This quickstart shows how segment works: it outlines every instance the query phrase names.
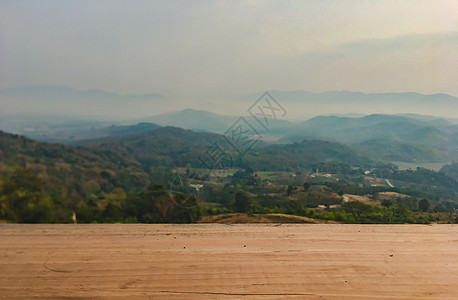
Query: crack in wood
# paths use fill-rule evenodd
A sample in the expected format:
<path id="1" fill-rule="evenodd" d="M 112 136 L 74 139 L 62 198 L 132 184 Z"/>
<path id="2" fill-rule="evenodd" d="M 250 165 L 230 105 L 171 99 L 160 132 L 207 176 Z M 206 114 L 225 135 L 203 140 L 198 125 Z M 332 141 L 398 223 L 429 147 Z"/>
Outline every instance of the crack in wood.
<path id="1" fill-rule="evenodd" d="M 308 293 L 238 293 L 218 292 L 196 291 L 161 291 L 161 293 L 183 294 L 189 294 L 210 295 L 219 295 L 238 296 L 317 296 L 316 294 Z"/>

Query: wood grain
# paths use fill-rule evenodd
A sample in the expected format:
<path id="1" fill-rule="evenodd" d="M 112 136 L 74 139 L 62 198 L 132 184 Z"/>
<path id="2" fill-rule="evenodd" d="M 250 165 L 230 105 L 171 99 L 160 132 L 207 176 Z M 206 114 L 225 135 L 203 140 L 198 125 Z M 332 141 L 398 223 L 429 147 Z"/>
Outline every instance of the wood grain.
<path id="1" fill-rule="evenodd" d="M 458 299 L 458 225 L 452 225 L 310 225 L 281 225 L 277 224 L 239 225 L 200 224 L 196 225 L 0 225 L 0 298 L 7 299 L 261 299 Z"/>

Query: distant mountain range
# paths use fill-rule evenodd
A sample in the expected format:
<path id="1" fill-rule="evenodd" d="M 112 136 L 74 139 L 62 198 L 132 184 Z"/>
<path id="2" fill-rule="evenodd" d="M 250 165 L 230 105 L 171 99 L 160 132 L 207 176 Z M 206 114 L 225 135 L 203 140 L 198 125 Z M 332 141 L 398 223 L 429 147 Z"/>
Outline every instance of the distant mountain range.
<path id="1" fill-rule="evenodd" d="M 137 95 L 131 94 L 121 95 L 104 91 L 99 89 L 85 90 L 81 90 L 63 86 L 23 86 L 19 87 L 9 88 L 0 90 L 0 97 L 12 96 L 40 97 L 38 98 L 46 97 L 50 98 L 57 97 L 78 97 L 87 98 L 87 97 L 103 99 L 107 98 L 113 100 L 118 99 L 124 101 L 128 100 L 145 99 L 147 100 L 165 98 L 164 96 L 156 93 Z"/>
<path id="2" fill-rule="evenodd" d="M 191 109 L 187 109 L 142 119 L 140 121 L 153 122 L 163 126 L 174 126 L 199 131 L 204 131 L 223 134 L 225 132 L 241 117 L 245 118 L 258 132 L 270 138 L 275 136 L 282 135 L 288 130 L 293 128 L 295 124 L 289 121 L 280 119 L 270 120 L 270 122 L 268 130 L 259 125 L 257 121 L 251 116 L 246 115 L 238 116 L 232 116 L 212 113 L 207 111 Z"/>
<path id="3" fill-rule="evenodd" d="M 185 100 L 155 93 L 139 95 L 130 94 L 122 95 L 97 89 L 91 90 L 81 90 L 63 86 L 24 86 L 0 90 L 0 112 L 11 115 L 21 115 L 34 116 L 43 115 L 70 116 L 76 118 L 115 122 L 140 119 L 175 111 L 192 103 L 192 107 L 196 109 L 207 110 L 210 102 L 214 107 L 220 103 L 225 108 L 224 113 L 229 115 L 240 116 L 248 115 L 246 111 L 263 93 L 262 91 L 256 94 L 233 96 L 220 96 L 214 99 L 202 98 L 195 96 Z M 334 91 L 315 93 L 301 90 L 295 91 L 283 91 L 273 90 L 269 92 L 287 110 L 286 119 L 291 120 L 305 120 L 318 115 L 366 114 L 399 114 L 410 113 L 424 115 L 432 115 L 449 118 L 458 118 L 458 98 L 447 94 L 437 94 L 427 95 L 416 93 L 368 93 L 345 91 Z M 155 120 L 145 120 L 151 122 Z"/>
<path id="4" fill-rule="evenodd" d="M 113 151 L 125 157 L 131 157 L 145 166 L 184 166 L 188 164 L 194 167 L 202 167 L 202 161 L 198 158 L 204 158 L 209 147 L 216 142 L 233 160 L 233 166 L 240 167 L 251 167 L 261 170 L 283 170 L 305 168 L 323 161 L 339 161 L 354 165 L 361 165 L 368 166 L 377 161 L 347 146 L 337 143 L 313 140 L 297 143 L 273 145 L 260 141 L 243 156 L 236 151 L 227 142 L 223 136 L 218 134 L 192 131 L 174 127 L 162 127 L 148 132 L 110 137 L 79 142 L 75 145 L 106 151 Z"/>
<path id="5" fill-rule="evenodd" d="M 76 141 L 95 139 L 107 137 L 112 137 L 124 135 L 135 134 L 146 132 L 160 128 L 160 126 L 156 124 L 152 123 L 139 123 L 135 125 L 116 126 L 112 125 L 108 127 L 104 127 L 99 129 L 94 129 L 75 132 L 70 133 L 69 139 L 63 142 L 70 143 Z"/>
<path id="6" fill-rule="evenodd" d="M 427 95 L 416 93 L 368 93 L 345 91 L 334 91 L 318 93 L 314 93 L 301 90 L 297 91 L 278 91 L 274 90 L 269 93 L 283 105 L 288 112 L 289 117 L 296 119 L 304 119 L 318 115 L 358 113 L 365 114 L 400 114 L 411 113 L 425 115 L 432 115 L 451 118 L 458 118 L 458 98 L 447 94 L 437 94 Z M 251 95 L 246 99 L 255 97 L 255 95 Z"/>
<path id="7" fill-rule="evenodd" d="M 184 109 L 184 110 L 172 112 L 160 115 L 140 119 L 140 121 L 156 123 L 162 126 L 172 126 L 184 128 L 199 131 L 207 131 L 217 133 L 221 133 L 227 130 L 232 123 L 236 121 L 238 117 L 236 116 L 223 115 L 201 110 L 189 109 Z"/>
<path id="8" fill-rule="evenodd" d="M 161 167 L 184 167 L 188 165 L 199 168 L 203 168 L 202 160 L 211 145 L 216 142 L 231 158 L 232 162 L 230 166 L 246 168 L 251 167 L 261 170 L 298 170 L 312 166 L 319 162 L 330 161 L 340 161 L 359 166 L 369 166 L 374 160 L 344 145 L 336 143 L 319 141 L 305 141 L 298 143 L 279 145 L 269 145 L 260 141 L 244 158 L 226 142 L 223 136 L 211 133 L 199 132 L 173 127 L 161 127 L 146 132 L 134 134 L 128 134 L 82 141 L 71 146 L 66 145 L 37 142 L 21 136 L 0 132 L 0 172 L 12 170 L 17 167 L 30 167 L 39 170 L 51 169 L 53 174 L 58 173 L 60 177 L 65 178 L 70 176 L 76 181 L 78 172 L 83 172 L 85 177 L 89 173 L 98 178 L 98 174 L 105 169 L 107 173 L 130 174 L 144 178 L 144 173 L 150 173 L 155 169 Z M 58 177 L 52 180 L 56 182 L 62 179 Z"/>
<path id="9" fill-rule="evenodd" d="M 442 119 L 418 118 L 410 118 L 402 116 L 384 115 L 370 115 L 360 118 L 355 118 L 328 116 L 315 117 L 301 124 L 280 140 L 284 142 L 300 141 L 304 139 L 318 139 L 343 143 L 380 159 L 392 161 L 417 162 L 445 162 L 456 159 L 458 155 L 458 125 Z"/>
<path id="10" fill-rule="evenodd" d="M 416 163 L 443 163 L 455 160 L 458 155 L 458 125 L 451 120 L 415 114 L 395 115 L 376 114 L 360 117 L 318 116 L 304 122 L 296 123 L 283 120 L 272 120 L 268 132 L 264 129 L 250 116 L 243 116 L 263 137 L 263 142 L 278 143 L 288 143 L 315 140 L 328 141 L 346 145 L 369 156 L 388 161 L 394 161 Z M 179 111 L 132 121 L 135 125 L 117 125 L 106 122 L 98 122 L 71 120 L 65 121 L 65 119 L 47 126 L 35 126 L 25 123 L 22 130 L 14 131 L 38 140 L 74 144 L 78 144 L 83 140 L 91 140 L 135 134 L 146 133 L 162 126 L 169 126 L 190 129 L 194 132 L 203 132 L 224 134 L 234 123 L 239 117 L 217 114 L 200 110 L 186 109 Z"/>
<path id="11" fill-rule="evenodd" d="M 166 107 L 170 102 L 162 95 L 155 93 L 139 95 L 121 95 L 97 89 L 91 90 L 81 90 L 63 86 L 25 86 L 21 87 L 9 88 L 0 90 L 0 111 L 4 114 L 22 116 L 65 116 L 74 118 L 100 120 L 116 120 L 132 118 L 136 116 L 142 116 L 154 114 L 157 110 L 158 106 Z"/>
<path id="12" fill-rule="evenodd" d="M 264 142 L 277 143 L 299 143 L 305 140 L 319 140 L 343 144 L 361 153 L 387 161 L 418 162 L 448 162 L 458 158 L 458 98 L 444 94 L 424 95 L 416 93 L 387 93 L 369 94 L 357 92 L 337 91 L 318 93 L 303 91 L 270 91 L 270 94 L 287 110 L 287 117 L 301 121 L 272 120 L 268 129 L 262 127 L 246 110 L 261 94 L 236 97 L 231 100 L 234 106 L 241 105 L 246 108 L 233 114 L 218 114 L 204 110 L 190 109 L 175 111 L 171 108 L 174 101 L 160 94 L 130 95 L 121 95 L 100 90 L 81 90 L 59 86 L 28 86 L 0 90 L 0 130 L 26 135 L 31 138 L 42 141 L 77 144 L 83 140 L 92 140 L 148 133 L 164 126 L 178 127 L 196 132 L 224 134 L 242 116 L 263 138 Z"/>
<path id="13" fill-rule="evenodd" d="M 372 157 L 388 161 L 415 162 L 448 162 L 458 157 L 458 125 L 448 120 L 436 117 L 412 114 L 402 115 L 391 115 L 375 114 L 357 118 L 329 116 L 320 116 L 301 123 L 294 123 L 283 120 L 277 120 L 271 124 L 270 131 L 263 133 L 265 141 L 272 142 L 272 138 L 279 138 L 279 142 L 300 142 L 304 140 L 317 140 L 328 141 L 345 144 Z M 176 126 L 199 131 L 205 131 L 217 133 L 223 133 L 236 119 L 235 117 L 216 114 L 208 112 L 188 109 L 181 111 L 162 115 L 148 119 L 162 125 Z M 256 125 L 256 121 L 247 117 L 252 124 Z"/>
<path id="14" fill-rule="evenodd" d="M 263 135 L 268 138 L 262 143 L 258 143 L 257 146 L 266 145 L 266 141 L 272 143 L 299 143 L 303 141 L 325 141 L 332 142 L 334 147 L 344 144 L 361 154 L 365 153 L 367 157 L 388 161 L 417 163 L 428 162 L 444 163 L 452 161 L 458 157 L 458 125 L 443 119 L 412 115 L 410 117 L 389 115 L 371 115 L 360 118 L 356 118 L 329 116 L 316 117 L 301 123 L 280 122 L 283 127 L 272 130 L 282 137 L 277 142 L 269 141 L 270 133 Z M 179 134 L 180 140 L 192 134 L 191 142 L 199 141 L 205 132 L 215 137 L 221 135 L 213 135 L 209 133 L 223 132 L 228 121 L 233 121 L 230 116 L 218 115 L 203 111 L 187 110 L 180 112 L 159 116 L 154 120 L 164 125 L 177 123 L 187 129 L 195 129 L 187 134 Z M 176 132 L 171 130 L 156 130 L 152 133 L 147 130 L 141 131 L 137 126 L 128 126 L 116 132 L 124 132 L 139 133 L 144 132 L 147 136 L 160 134 L 164 138 L 176 138 Z M 105 132 L 110 141 L 129 139 L 129 136 L 123 135 L 118 138 L 115 133 L 105 129 L 97 132 Z M 173 136 L 167 137 L 164 133 L 170 134 L 174 132 Z M 97 139 L 88 142 L 93 143 L 99 143 Z M 224 143 L 223 139 L 218 138 L 220 143 Z M 152 130 L 155 125 L 150 125 Z M 137 135 L 131 138 L 138 138 Z"/>

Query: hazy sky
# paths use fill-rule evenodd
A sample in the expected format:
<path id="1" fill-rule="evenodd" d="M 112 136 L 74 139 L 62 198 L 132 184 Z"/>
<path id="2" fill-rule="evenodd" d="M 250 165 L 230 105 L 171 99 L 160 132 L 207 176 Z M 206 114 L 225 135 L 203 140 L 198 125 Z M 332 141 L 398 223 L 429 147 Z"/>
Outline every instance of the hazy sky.
<path id="1" fill-rule="evenodd" d="M 348 90 L 368 92 L 392 92 L 414 91 L 422 93 L 447 93 L 458 96 L 458 1 L 232 1 L 35 1 L 1 0 L 0 5 L 0 88 L 24 85 L 64 85 L 80 89 L 102 89 L 123 94 L 160 93 L 170 96 L 247 94 L 267 90 L 293 90 L 302 89 L 317 92 L 329 90 Z"/>

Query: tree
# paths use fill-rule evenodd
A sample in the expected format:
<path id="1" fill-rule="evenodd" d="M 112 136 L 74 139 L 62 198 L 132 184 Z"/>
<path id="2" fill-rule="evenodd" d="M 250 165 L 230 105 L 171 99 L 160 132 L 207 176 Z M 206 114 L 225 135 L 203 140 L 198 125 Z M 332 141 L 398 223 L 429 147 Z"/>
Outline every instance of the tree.
<path id="1" fill-rule="evenodd" d="M 254 171 L 251 167 L 247 167 L 245 170 L 245 174 L 250 175 L 251 175 L 255 172 Z"/>
<path id="2" fill-rule="evenodd" d="M 347 202 L 342 205 L 342 209 L 346 212 L 352 214 L 354 218 L 357 222 L 361 222 L 362 217 L 367 214 L 371 212 L 371 206 L 369 205 L 364 204 L 358 201 L 350 201 L 352 202 Z"/>
<path id="3" fill-rule="evenodd" d="M 307 191 L 309 190 L 310 186 L 311 186 L 309 182 L 304 182 L 303 185 L 304 191 L 308 192 Z"/>
<path id="4" fill-rule="evenodd" d="M 444 205 L 445 211 L 451 213 L 455 212 L 455 207 L 453 203 L 451 202 L 445 202 Z"/>
<path id="5" fill-rule="evenodd" d="M 383 201 L 382 199 L 381 205 L 385 207 L 389 207 L 393 205 L 394 204 L 392 200 L 388 199 L 384 199 Z"/>
<path id="6" fill-rule="evenodd" d="M 242 213 L 246 213 L 250 211 L 254 203 L 253 199 L 251 198 L 249 194 L 243 191 L 238 191 L 235 195 L 235 197 L 234 206 L 237 212 Z"/>
<path id="7" fill-rule="evenodd" d="M 445 212 L 445 208 L 443 204 L 442 203 L 441 201 L 440 203 L 439 203 L 434 207 L 433 211 L 436 212 Z"/>
<path id="8" fill-rule="evenodd" d="M 161 216 L 162 222 L 166 222 L 168 218 L 173 212 L 176 207 L 176 205 L 171 196 L 163 184 L 156 184 L 148 187 L 147 189 L 149 193 L 149 200 L 147 197 L 146 200 L 151 211 L 157 212 Z"/>
<path id="9" fill-rule="evenodd" d="M 53 222 L 54 211 L 55 209 L 53 204 L 50 198 L 44 195 L 42 186 L 43 184 L 42 180 L 35 176 L 30 170 L 19 168 L 14 171 L 11 179 L 5 181 L 0 188 L 0 218 L 4 218 L 10 221 L 28 223 L 48 223 Z"/>
<path id="10" fill-rule="evenodd" d="M 428 211 L 430 207 L 430 204 L 428 200 L 426 199 L 421 199 L 418 204 L 419 209 L 424 212 Z"/>
<path id="11" fill-rule="evenodd" d="M 287 190 L 287 195 L 290 196 L 292 195 L 294 188 L 290 185 L 288 185 Z"/>
<path id="12" fill-rule="evenodd" d="M 163 184 L 154 184 L 149 186 L 143 191 L 135 195 L 129 197 L 128 201 L 124 201 L 123 212 L 125 217 L 135 218 L 134 220 L 145 223 L 190 223 L 196 221 L 201 215 L 201 209 L 194 197 L 183 193 L 176 193 L 173 197 Z"/>
<path id="13" fill-rule="evenodd" d="M 114 188 L 111 192 L 111 193 L 106 196 L 107 202 L 119 207 L 120 207 L 127 198 L 127 195 L 125 191 L 121 188 Z"/>
<path id="14" fill-rule="evenodd" d="M 108 204 L 102 213 L 102 218 L 104 222 L 117 222 L 122 221 L 123 217 L 124 217 L 123 214 L 122 210 L 117 206 L 111 203 L 108 203 Z"/>

